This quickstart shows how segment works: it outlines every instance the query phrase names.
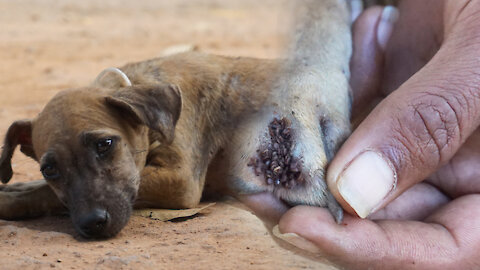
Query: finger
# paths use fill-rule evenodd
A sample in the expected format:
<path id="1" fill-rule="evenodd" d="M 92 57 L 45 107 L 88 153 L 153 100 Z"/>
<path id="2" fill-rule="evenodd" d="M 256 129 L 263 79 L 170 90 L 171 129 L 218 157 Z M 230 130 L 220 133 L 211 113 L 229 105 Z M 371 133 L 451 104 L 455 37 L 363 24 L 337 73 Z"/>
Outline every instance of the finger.
<path id="1" fill-rule="evenodd" d="M 369 219 L 374 220 L 380 220 L 384 219 L 393 220 L 416 220 L 418 221 L 423 220 L 436 210 L 450 201 L 449 197 L 448 197 L 438 189 L 436 187 L 426 183 L 419 183 L 406 191 L 396 199 L 382 209 L 369 216 Z"/>
<path id="2" fill-rule="evenodd" d="M 329 168 L 327 178 L 330 190 L 342 206 L 348 211 L 364 218 L 389 203 L 409 188 L 426 178 L 450 160 L 460 147 L 478 126 L 480 119 L 480 78 L 477 74 L 480 70 L 480 62 L 476 60 L 480 55 L 480 42 L 474 43 L 467 41 L 457 34 L 446 41 L 442 48 L 429 64 L 378 105 L 345 143 L 335 157 Z"/>
<path id="3" fill-rule="evenodd" d="M 281 217 L 289 208 L 287 206 L 271 193 L 266 193 L 262 193 L 247 195 L 241 195 L 236 197 L 253 212 L 257 216 L 264 222 L 267 228 L 271 229 L 274 225 L 278 224 Z"/>
<path id="4" fill-rule="evenodd" d="M 312 207 L 296 207 L 285 214 L 280 221 L 279 229 L 282 234 L 291 233 L 295 234 L 314 244 L 323 255 L 328 259 L 347 269 L 475 269 L 473 264 L 477 258 L 476 251 L 479 247 L 480 237 L 480 210 L 477 206 L 480 202 L 479 194 L 457 199 L 438 211 L 428 219 L 428 223 L 412 221 L 379 221 L 363 220 L 347 215 L 344 225 L 337 225 L 325 209 Z"/>
<path id="5" fill-rule="evenodd" d="M 386 44 L 392 33 L 393 25 L 398 17 L 398 11 L 393 7 L 390 6 L 385 8 L 377 7 L 370 8 L 361 14 L 353 26 L 353 55 L 351 61 L 351 78 L 350 82 L 353 92 L 353 99 L 352 114 L 357 115 L 372 101 L 374 97 L 378 96 L 383 73 L 384 53 Z"/>
<path id="6" fill-rule="evenodd" d="M 480 193 L 480 171 L 478 168 L 478 164 L 480 164 L 480 131 L 478 128 L 467 140 L 451 160 L 431 176 L 426 181 L 437 187 L 450 197 L 455 198 L 473 193 Z"/>
<path id="7" fill-rule="evenodd" d="M 400 1 L 398 7 L 402 16 L 400 17 L 395 26 L 395 30 L 390 39 L 389 45 L 385 53 L 385 66 L 384 79 L 381 87 L 384 93 L 388 94 L 397 89 L 414 74 L 420 70 L 427 62 L 431 60 L 439 48 L 443 39 L 444 11 L 444 1 L 432 0 L 424 0 L 422 1 Z"/>

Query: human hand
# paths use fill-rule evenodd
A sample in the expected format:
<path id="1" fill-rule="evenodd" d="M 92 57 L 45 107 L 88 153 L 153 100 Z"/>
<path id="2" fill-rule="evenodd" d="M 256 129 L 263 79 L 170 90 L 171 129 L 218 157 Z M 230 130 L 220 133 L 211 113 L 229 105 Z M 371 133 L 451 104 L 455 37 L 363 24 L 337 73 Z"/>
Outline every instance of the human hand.
<path id="1" fill-rule="evenodd" d="M 386 42 L 393 25 L 379 23 L 382 12 L 382 8 L 373 8 L 364 12 L 354 26 L 355 53 L 352 62 L 352 84 L 355 96 L 353 115 L 360 115 L 369 108 L 368 103 L 378 97 L 385 97 L 360 125 L 342 147 L 330 165 L 327 178 L 330 189 L 347 213 L 343 225 L 337 225 L 325 209 L 304 206 L 291 209 L 279 219 L 279 231 L 284 234 L 293 233 L 299 236 L 296 240 L 290 237 L 286 239 L 294 245 L 322 255 L 340 266 L 350 269 L 479 269 L 480 261 L 477 252 L 480 248 L 480 210 L 477 206 L 480 202 L 480 171 L 477 167 L 480 161 L 480 132 L 478 128 L 480 121 L 480 1 L 438 0 L 402 0 L 399 7 L 400 16 L 389 42 Z"/>

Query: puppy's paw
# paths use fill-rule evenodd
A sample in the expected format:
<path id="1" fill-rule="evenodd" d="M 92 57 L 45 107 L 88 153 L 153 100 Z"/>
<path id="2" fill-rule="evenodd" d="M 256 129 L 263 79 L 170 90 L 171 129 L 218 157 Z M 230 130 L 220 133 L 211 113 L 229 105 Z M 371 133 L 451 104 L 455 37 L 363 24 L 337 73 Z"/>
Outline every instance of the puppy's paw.
<path id="1" fill-rule="evenodd" d="M 15 193 L 13 192 L 8 192 L 0 191 L 0 219 L 9 220 L 13 220 L 18 219 L 21 215 L 19 216 L 20 209 L 15 209 L 17 208 L 16 204 Z"/>
<path id="2" fill-rule="evenodd" d="M 0 191 L 3 192 L 25 192 L 37 189 L 42 186 L 46 183 L 44 180 L 35 180 L 37 181 L 23 182 L 17 183 L 6 185 L 8 184 L 0 185 Z"/>
<path id="3" fill-rule="evenodd" d="M 329 209 L 338 222 L 342 219 L 343 211 L 328 190 L 325 180 L 325 172 L 327 164 L 348 132 L 348 128 L 337 126 L 326 127 L 324 118 L 320 119 L 316 126 L 309 122 L 305 123 L 293 115 L 280 117 L 274 117 L 268 126 L 268 133 L 248 164 L 256 177 L 261 179 L 268 190 L 291 206 L 298 205 L 308 205 L 324 207 Z"/>
<path id="4" fill-rule="evenodd" d="M 0 185 L 0 219 L 13 220 L 36 217 L 48 214 L 64 213 L 66 209 L 46 182 L 45 180 L 39 180 L 23 183 L 17 183 L 9 185 Z"/>

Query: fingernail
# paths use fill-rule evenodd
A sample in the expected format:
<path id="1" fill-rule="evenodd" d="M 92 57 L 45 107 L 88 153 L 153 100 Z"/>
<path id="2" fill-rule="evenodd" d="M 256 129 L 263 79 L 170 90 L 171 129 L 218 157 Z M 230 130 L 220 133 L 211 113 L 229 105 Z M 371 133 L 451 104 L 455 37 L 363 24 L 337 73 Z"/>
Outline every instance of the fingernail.
<path id="1" fill-rule="evenodd" d="M 360 0 L 353 0 L 350 2 L 351 10 L 351 17 L 352 23 L 356 21 L 356 20 L 359 16 L 363 10 L 363 2 Z"/>
<path id="2" fill-rule="evenodd" d="M 399 13 L 398 9 L 393 6 L 386 6 L 383 10 L 381 16 L 379 24 L 377 30 L 377 41 L 380 47 L 384 50 L 385 50 L 388 42 L 391 36 L 393 31 L 393 27 L 399 17 Z"/>
<path id="3" fill-rule="evenodd" d="M 355 211 L 361 218 L 365 218 L 376 209 L 396 186 L 396 175 L 392 165 L 388 162 L 378 153 L 371 151 L 366 151 L 355 158 L 343 171 L 339 176 L 337 180 L 337 186 L 340 194 L 343 198 Z"/>
<path id="4" fill-rule="evenodd" d="M 272 234 L 276 237 L 300 249 L 313 253 L 320 253 L 320 249 L 317 247 L 311 242 L 301 237 L 297 234 L 293 233 L 288 233 L 282 234 L 279 229 L 278 225 L 276 225 L 272 230 Z"/>

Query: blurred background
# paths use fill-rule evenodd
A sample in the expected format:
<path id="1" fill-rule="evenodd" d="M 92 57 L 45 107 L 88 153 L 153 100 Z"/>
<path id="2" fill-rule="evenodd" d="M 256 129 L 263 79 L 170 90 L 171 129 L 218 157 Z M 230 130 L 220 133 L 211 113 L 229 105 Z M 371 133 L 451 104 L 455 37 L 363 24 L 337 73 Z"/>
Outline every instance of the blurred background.
<path id="1" fill-rule="evenodd" d="M 138 1 L 118 0 L 95 1 L 91 0 L 0 0 L 0 47 L 2 95 L 0 101 L 2 107 L 12 102 L 30 104 L 38 101 L 37 90 L 47 95 L 66 87 L 84 85 L 92 80 L 104 67 L 121 65 L 130 61 L 137 61 L 158 56 L 168 47 L 182 45 L 193 45 L 206 52 L 238 56 L 269 57 L 276 57 L 282 30 L 282 0 L 266 0 L 262 1 L 246 0 L 143 0 Z M 25 97 L 17 95 L 19 81 L 29 80 L 29 96 Z M 48 100 L 48 96 L 44 96 L 43 101 Z"/>
<path id="2" fill-rule="evenodd" d="M 0 0 L 0 136 L 4 133 L 13 120 L 34 117 L 48 100 L 60 90 L 88 85 L 105 68 L 161 56 L 167 51 L 190 47 L 204 52 L 227 55 L 272 58 L 279 56 L 285 31 L 282 18 L 285 14 L 281 0 L 265 0 L 260 2 L 253 0 L 144 0 L 137 1 L 119 0 L 97 1 L 93 0 Z"/>
<path id="3" fill-rule="evenodd" d="M 280 57 L 287 30 L 285 0 L 279 0 L 101 0 L 0 0 L 0 137 L 3 138 L 8 126 L 15 120 L 35 117 L 50 98 L 62 89 L 86 86 L 105 68 L 160 56 L 168 51 L 189 47 L 205 52 L 225 55 L 270 58 Z M 180 222 L 161 222 L 134 216 L 124 230 L 115 238 L 107 241 L 93 242 L 83 241 L 75 232 L 68 217 L 49 217 L 32 220 L 12 222 L 0 220 L 0 257 L 2 269 L 205 269 L 323 269 L 322 265 L 294 254 L 277 246 L 259 220 L 235 202 L 219 202 L 203 215 Z M 13 161 L 14 173 L 13 182 L 41 179 L 37 164 L 17 151 Z"/>

